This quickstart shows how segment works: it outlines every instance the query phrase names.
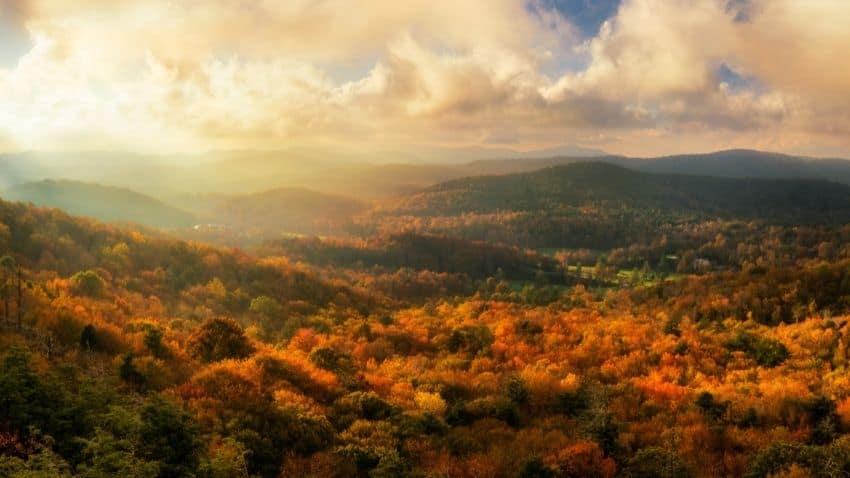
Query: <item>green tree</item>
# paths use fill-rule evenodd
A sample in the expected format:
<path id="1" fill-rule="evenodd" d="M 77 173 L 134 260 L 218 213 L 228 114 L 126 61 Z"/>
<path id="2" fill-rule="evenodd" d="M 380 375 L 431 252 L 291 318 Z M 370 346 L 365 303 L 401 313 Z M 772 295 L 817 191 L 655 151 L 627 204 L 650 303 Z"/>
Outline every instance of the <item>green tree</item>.
<path id="1" fill-rule="evenodd" d="M 708 419 L 715 422 L 721 419 L 726 412 L 728 405 L 727 403 L 717 402 L 714 397 L 710 392 L 704 391 L 698 395 L 696 402 L 697 406 Z"/>
<path id="2" fill-rule="evenodd" d="M 755 360 L 759 365 L 767 367 L 774 367 L 779 365 L 785 361 L 791 354 L 781 342 L 768 338 L 762 337 L 746 332 L 740 332 L 736 337 L 726 343 L 727 348 L 734 351 L 742 351 L 749 357 Z"/>
<path id="3" fill-rule="evenodd" d="M 146 332 L 143 341 L 145 346 L 155 357 L 160 358 L 164 357 L 168 351 L 162 341 L 163 333 L 161 329 L 157 327 L 151 327 Z"/>
<path id="4" fill-rule="evenodd" d="M 84 270 L 73 275 L 70 280 L 71 282 L 72 290 L 77 294 L 92 297 L 98 297 L 104 292 L 106 285 L 105 281 L 100 276 L 98 273 L 92 270 Z"/>
<path id="5" fill-rule="evenodd" d="M 217 444 L 214 451 L 208 459 L 203 461 L 200 467 L 200 471 L 199 476 L 205 478 L 249 478 L 247 457 L 248 451 L 241 443 L 231 438 L 225 438 L 222 442 Z"/>
<path id="6" fill-rule="evenodd" d="M 369 478 L 404 478 L 410 476 L 410 465 L 397 451 L 393 450 L 380 457 L 377 466 L 369 472 Z"/>
<path id="7" fill-rule="evenodd" d="M 279 302 L 273 298 L 268 296 L 258 296 L 250 302 L 249 310 L 259 316 L 259 322 L 265 335 L 269 336 L 276 331 L 281 331 L 285 324 L 283 313 L 283 308 Z"/>
<path id="8" fill-rule="evenodd" d="M 253 353 L 254 348 L 237 322 L 230 318 L 221 317 L 210 319 L 204 322 L 194 334 L 190 337 L 188 347 L 193 356 L 205 362 L 219 361 L 230 358 L 245 358 Z"/>
<path id="9" fill-rule="evenodd" d="M 0 455 L 0 476 L 12 478 L 72 478 L 71 469 L 68 463 L 55 453 L 48 447 L 43 447 L 36 453 L 30 454 L 25 460 L 11 455 Z"/>
<path id="10" fill-rule="evenodd" d="M 83 461 L 78 467 L 81 478 L 104 478 L 118 476 L 136 478 L 154 478 L 159 475 L 160 467 L 157 462 L 145 460 L 138 455 L 140 446 L 142 421 L 140 415 L 135 411 L 120 407 L 113 406 L 101 417 L 100 424 L 92 437 L 82 440 L 84 447 L 82 452 Z"/>
<path id="11" fill-rule="evenodd" d="M 140 414 L 142 423 L 139 431 L 140 445 L 140 455 L 147 460 L 159 462 L 159 476 L 163 478 L 194 476 L 199 464 L 201 444 L 197 425 L 191 416 L 185 412 L 175 404 L 156 395 L 149 400 L 141 410 Z"/>
<path id="12" fill-rule="evenodd" d="M 29 353 L 24 349 L 15 346 L 6 356 L 0 366 L 0 429 L 14 433 L 21 437 L 28 437 L 32 428 L 48 432 L 57 408 L 54 395 L 32 367 Z"/>
<path id="13" fill-rule="evenodd" d="M 97 336 L 95 327 L 91 324 L 87 324 L 82 330 L 80 336 L 80 347 L 84 350 L 94 351 L 97 347 Z"/>
<path id="14" fill-rule="evenodd" d="M 146 380 L 145 376 L 137 369 L 133 361 L 134 358 L 132 353 L 127 353 L 122 357 L 122 361 L 119 367 L 119 377 L 124 381 L 128 383 L 137 389 L 141 388 L 144 384 Z"/>
<path id="15" fill-rule="evenodd" d="M 473 355 L 489 353 L 490 347 L 494 341 L 493 334 L 487 326 L 483 325 L 469 325 L 459 327 L 453 330 L 449 338 L 448 344 L 448 348 L 452 353 L 456 353 L 460 351 L 465 351 Z"/>
<path id="16" fill-rule="evenodd" d="M 273 318 L 279 316 L 282 312 L 282 307 L 278 301 L 271 297 L 267 296 L 258 296 L 251 301 L 249 308 L 250 311 L 264 316 L 268 318 Z"/>
<path id="17" fill-rule="evenodd" d="M 317 366 L 324 369 L 341 375 L 348 374 L 352 374 L 356 371 L 356 367 L 351 357 L 347 354 L 330 347 L 317 347 L 308 356 L 309 360 Z"/>
<path id="18" fill-rule="evenodd" d="M 808 467 L 819 462 L 824 458 L 818 448 L 797 443 L 779 442 L 774 442 L 758 452 L 750 461 L 745 478 L 764 478 L 778 473 L 792 465 L 796 464 Z"/>

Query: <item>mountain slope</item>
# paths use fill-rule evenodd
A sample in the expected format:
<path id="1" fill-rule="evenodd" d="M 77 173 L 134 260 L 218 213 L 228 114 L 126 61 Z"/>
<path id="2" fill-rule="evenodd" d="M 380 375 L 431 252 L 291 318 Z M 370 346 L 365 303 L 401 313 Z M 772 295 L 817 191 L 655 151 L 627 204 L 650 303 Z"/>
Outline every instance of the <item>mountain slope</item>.
<path id="1" fill-rule="evenodd" d="M 736 149 L 703 154 L 676 155 L 649 159 L 645 161 L 633 160 L 621 164 L 648 172 L 702 175 L 736 178 L 750 177 L 755 178 L 779 178 L 822 179 L 850 184 L 850 161 L 842 159 L 817 159 L 744 149 Z"/>
<path id="2" fill-rule="evenodd" d="M 791 179 L 742 179 L 701 176 L 645 173 L 602 162 L 594 162 L 552 167 L 529 173 L 471 177 L 446 182 L 382 205 L 357 219 L 357 228 L 361 233 L 377 232 L 412 231 L 535 248 L 585 248 L 597 250 L 653 243 L 668 235 L 685 236 L 689 229 L 717 219 L 755 221 L 766 224 L 833 225 L 850 222 L 850 186 L 821 180 Z"/>
<path id="3" fill-rule="evenodd" d="M 556 156 L 544 158 L 537 158 L 473 161 L 465 165 L 469 175 L 496 174 L 507 174 L 532 171 L 546 167 L 571 164 L 579 162 L 603 162 L 646 172 L 712 176 L 734 178 L 813 179 L 823 179 L 850 184 L 850 160 L 840 159 L 818 159 L 745 149 L 734 149 L 701 154 L 687 154 L 645 158 L 637 158 L 613 155 L 587 156 Z"/>
<path id="4" fill-rule="evenodd" d="M 3 199 L 30 202 L 39 206 L 60 208 L 71 214 L 89 216 L 104 221 L 134 222 L 155 227 L 170 228 L 188 227 L 197 221 L 192 214 L 169 205 L 154 198 L 128 189 L 68 180 L 44 180 L 14 186 L 2 192 Z"/>
<path id="5" fill-rule="evenodd" d="M 595 151 L 569 148 L 519 154 L 505 151 L 502 159 L 473 159 L 483 157 L 474 150 L 459 150 L 456 158 L 447 163 L 439 161 L 445 156 L 440 153 L 412 155 L 401 153 L 347 154 L 325 151 L 303 151 L 299 150 L 218 152 L 201 155 L 158 156 L 115 153 L 76 153 L 58 154 L 36 153 L 0 154 L 0 188 L 49 178 L 113 184 L 169 200 L 182 194 L 248 194 L 283 187 L 300 187 L 331 194 L 343 193 L 362 199 L 384 198 L 408 194 L 437 183 L 468 176 L 529 172 L 545 167 L 589 161 L 601 161 L 649 172 L 690 174 L 731 177 L 792 178 L 826 179 L 850 184 L 850 161 L 839 159 L 817 159 L 748 150 L 734 150 L 650 158 L 633 158 L 611 155 L 596 156 Z M 469 162 L 460 161 L 464 153 Z"/>
<path id="6" fill-rule="evenodd" d="M 345 297 L 345 303 L 357 304 L 369 299 L 352 288 L 329 282 L 309 271 L 288 266 L 285 262 L 261 260 L 231 248 L 222 248 L 202 243 L 179 240 L 147 230 L 140 232 L 119 226 L 104 224 L 92 219 L 73 216 L 61 210 L 36 208 L 30 204 L 0 200 L 0 257 L 10 255 L 19 265 L 55 271 L 61 276 L 70 276 L 79 271 L 89 269 L 96 271 L 116 294 L 123 288 L 148 295 L 155 294 L 167 305 L 188 299 L 183 290 L 210 285 L 218 290 L 239 291 L 249 297 L 265 296 L 274 297 L 283 304 L 290 300 L 305 301 L 315 307 L 323 307 L 338 297 Z M 243 314 L 248 306 L 242 299 L 229 302 L 216 313 L 230 315 Z"/>
<path id="7" fill-rule="evenodd" d="M 750 218 L 791 219 L 809 221 L 850 219 L 850 187 L 829 181 L 795 179 L 781 180 L 759 179 L 737 179 L 689 175 L 644 173 L 600 162 L 552 167 L 530 173 L 466 178 L 439 184 L 398 202 L 392 209 L 402 213 L 448 215 L 505 211 L 549 211 L 563 207 L 601 206 L 634 209 L 653 209 L 661 211 Z"/>

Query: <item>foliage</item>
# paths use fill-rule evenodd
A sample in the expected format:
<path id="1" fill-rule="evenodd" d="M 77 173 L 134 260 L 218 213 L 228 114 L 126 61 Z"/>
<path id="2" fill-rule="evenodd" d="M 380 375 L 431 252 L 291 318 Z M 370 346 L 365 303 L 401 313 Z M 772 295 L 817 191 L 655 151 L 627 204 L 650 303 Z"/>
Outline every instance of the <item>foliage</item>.
<path id="1" fill-rule="evenodd" d="M 486 212 L 510 231 L 531 231 L 531 225 L 559 224 L 539 237 L 595 244 L 594 249 L 531 250 L 427 234 L 389 232 L 397 225 L 416 225 L 417 218 L 388 215 L 387 229 L 373 240 L 300 238 L 266 245 L 261 258 L 242 251 L 164 238 L 151 231 L 128 230 L 70 217 L 58 211 L 0 202 L 0 255 L 11 258 L 0 288 L 11 318 L 22 309 L 20 328 L 13 319 L 0 322 L 0 476 L 164 477 L 305 476 L 611 477 L 616 476 L 843 476 L 850 468 L 850 383 L 847 378 L 850 338 L 850 228 L 828 223 L 787 226 L 751 219 L 694 217 L 689 203 L 663 210 L 645 230 L 652 213 L 595 200 L 550 214 Z M 482 213 L 462 216 L 454 235 L 483 234 Z M 456 226 L 439 218 L 420 223 L 426 229 Z M 424 202 L 446 195 L 447 189 L 425 192 Z M 21 303 L 17 299 L 17 266 L 21 266 Z M 590 193 L 549 191 L 559 198 Z M 505 197 L 526 194 L 512 185 Z M 505 237 L 520 244 L 525 233 Z M 485 205 L 499 202 L 487 192 Z M 640 191 L 623 190 L 625 199 Z"/>
<path id="2" fill-rule="evenodd" d="M 282 313 L 282 308 L 278 301 L 268 296 L 260 296 L 253 299 L 249 307 L 250 311 L 260 314 L 266 317 L 274 317 Z"/>
<path id="3" fill-rule="evenodd" d="M 789 353 L 786 347 L 778 341 L 755 336 L 745 332 L 738 334 L 735 338 L 727 342 L 726 346 L 731 350 L 744 352 L 745 354 L 753 359 L 760 365 L 768 367 L 774 367 L 780 364 L 788 358 Z"/>
<path id="4" fill-rule="evenodd" d="M 145 460 L 159 463 L 159 476 L 173 477 L 191 476 L 198 465 L 201 443 L 198 436 L 197 426 L 191 416 L 174 404 L 159 397 L 154 397 L 140 410 L 141 426 L 139 430 L 140 454 Z"/>
<path id="5" fill-rule="evenodd" d="M 188 347 L 192 355 L 205 362 L 219 361 L 230 358 L 244 358 L 253 353 L 254 348 L 237 322 L 230 318 L 219 317 L 206 320 L 189 339 Z"/>
<path id="6" fill-rule="evenodd" d="M 106 285 L 105 281 L 100 276 L 98 273 L 92 270 L 84 270 L 73 275 L 70 280 L 73 290 L 78 294 L 93 297 L 98 297 L 104 292 Z"/>
<path id="7" fill-rule="evenodd" d="M 653 447 L 640 449 L 629 461 L 625 469 L 624 476 L 631 478 L 687 478 L 692 476 L 680 459 L 675 453 L 661 448 Z"/>

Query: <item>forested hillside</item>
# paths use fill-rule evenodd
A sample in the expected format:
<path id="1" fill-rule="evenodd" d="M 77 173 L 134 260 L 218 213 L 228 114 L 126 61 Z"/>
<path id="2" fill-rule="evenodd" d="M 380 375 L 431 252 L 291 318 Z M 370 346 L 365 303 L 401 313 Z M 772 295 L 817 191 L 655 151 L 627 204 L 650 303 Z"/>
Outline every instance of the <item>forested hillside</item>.
<path id="1" fill-rule="evenodd" d="M 608 249 L 653 241 L 662 233 L 679 236 L 688 233 L 682 229 L 707 221 L 756 221 L 763 224 L 788 225 L 836 225 L 850 221 L 850 187 L 836 183 L 814 180 L 739 179 L 698 176 L 644 173 L 601 162 L 552 167 L 529 173 L 473 177 L 446 182 L 394 201 L 388 202 L 356 220 L 352 230 L 360 234 L 411 230 L 539 248 L 577 248 Z"/>
<path id="2" fill-rule="evenodd" d="M 828 224 L 793 226 L 736 220 L 696 221 L 652 242 L 597 252 L 563 248 L 552 259 L 532 251 L 430 235 L 400 234 L 366 240 L 291 239 L 268 243 L 256 251 L 263 257 L 71 217 L 59 211 L 0 201 L 0 329 L 0 474 L 7 476 L 135 476 L 144 477 L 317 476 L 501 476 L 505 477 L 778 476 L 787 471 L 834 477 L 850 469 L 850 396 L 845 382 L 850 331 L 850 254 L 845 227 Z M 693 217 L 691 194 L 710 194 L 695 178 L 669 178 L 654 185 L 660 197 L 682 196 L 672 209 L 643 194 L 644 174 L 579 164 L 573 191 L 527 189 L 536 181 L 501 183 L 494 194 L 470 180 L 426 191 L 424 199 L 448 195 L 496 209 L 506 196 L 515 207 L 535 207 L 553 200 L 604 202 L 669 211 L 670 217 Z M 779 183 L 747 184 L 756 188 L 736 193 L 794 200 L 767 188 Z M 600 173 L 621 185 L 616 196 L 588 181 Z M 822 198 L 841 199 L 844 189 L 827 187 Z M 569 180 L 547 171 L 546 177 L 559 184 Z M 450 207 L 434 199 L 427 208 Z M 820 207 L 816 198 L 798 207 Z M 604 216 L 586 215 L 586 221 L 604 221 Z M 809 191 L 805 181 L 791 191 Z"/>
<path id="3" fill-rule="evenodd" d="M 192 214 L 169 205 L 152 197 L 122 188 L 104 186 L 98 184 L 64 180 L 44 180 L 37 182 L 19 184 L 0 192 L 0 197 L 8 200 L 30 202 L 38 206 L 60 208 L 70 213 L 90 217 L 109 222 L 133 222 L 149 226 L 172 229 L 189 227 L 198 221 Z"/>
<path id="4" fill-rule="evenodd" d="M 410 194 L 438 183 L 472 176 L 526 173 L 549 167 L 585 162 L 603 162 L 639 171 L 663 174 L 699 175 L 732 178 L 793 179 L 818 179 L 850 184 L 850 162 L 842 159 L 817 159 L 783 154 L 737 149 L 701 154 L 689 154 L 643 158 L 601 154 L 583 155 L 578 150 L 572 154 L 535 152 L 520 154 L 488 155 L 487 159 L 442 161 L 439 153 L 422 157 L 397 154 L 340 155 L 324 151 L 283 150 L 279 151 L 238 151 L 208 155 L 153 155 L 86 152 L 59 154 L 0 154 L 0 188 L 49 179 L 118 185 L 171 202 L 172 198 L 183 194 L 202 195 L 216 194 L 233 195 L 253 194 L 280 188 L 303 188 L 329 194 L 341 194 L 363 200 L 385 199 Z"/>
<path id="5" fill-rule="evenodd" d="M 850 0 L 225 0 L 0 0 L 0 478 L 850 478 Z"/>
<path id="6" fill-rule="evenodd" d="M 594 206 L 601 207 L 644 209 L 670 214 L 747 219 L 760 218 L 790 222 L 805 220 L 813 222 L 843 221 L 850 217 L 850 187 L 825 181 L 801 180 L 730 179 L 701 176 L 641 173 L 629 169 L 600 162 L 589 162 L 541 169 L 531 173 L 465 178 L 436 185 L 395 204 L 389 209 L 396 214 L 433 215 L 456 215 L 466 213 L 491 213 L 501 211 L 551 211 L 568 207 L 578 208 Z"/>
<path id="7" fill-rule="evenodd" d="M 555 259 L 528 251 L 522 251 L 517 248 L 430 235 L 419 235 L 407 233 L 375 238 L 368 241 L 321 240 L 317 238 L 294 238 L 267 242 L 257 250 L 263 255 L 280 255 L 322 266 L 367 268 L 378 267 L 390 270 L 402 268 L 464 274 L 477 279 L 484 279 L 500 274 L 507 278 L 518 280 L 533 280 L 538 273 L 557 274 L 558 264 Z"/>

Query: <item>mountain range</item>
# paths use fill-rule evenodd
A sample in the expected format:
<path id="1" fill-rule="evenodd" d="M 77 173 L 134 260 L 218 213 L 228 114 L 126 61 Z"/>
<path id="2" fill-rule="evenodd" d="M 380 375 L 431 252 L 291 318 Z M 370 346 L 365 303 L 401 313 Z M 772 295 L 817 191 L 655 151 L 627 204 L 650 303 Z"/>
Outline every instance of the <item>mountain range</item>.
<path id="1" fill-rule="evenodd" d="M 339 162 L 310 156 L 268 157 L 253 153 L 229 153 L 216 160 L 187 159 L 178 165 L 158 159 L 146 164 L 146 156 L 117 157 L 103 152 L 87 158 L 85 168 L 60 168 L 68 159 L 33 156 L 31 164 L 20 158 L 0 157 L 4 189 L 0 189 L 3 198 L 63 209 L 73 214 L 91 216 L 104 221 L 125 221 L 178 231 L 199 223 L 219 224 L 240 237 L 250 236 L 255 240 L 286 233 L 333 235 L 354 218 L 366 214 L 372 222 L 368 227 L 347 230 L 356 235 L 388 229 L 373 222 L 404 214 L 426 217 L 511 211 L 543 213 L 560 209 L 603 206 L 608 211 L 645 210 L 705 217 L 754 218 L 787 222 L 844 221 L 849 200 L 850 161 L 835 159 L 814 159 L 748 150 L 731 150 L 722 152 L 639 159 L 609 155 L 586 157 L 565 156 L 473 161 L 460 164 L 424 164 Z M 25 180 L 55 173 L 56 178 Z M 195 239 L 221 240 L 204 236 Z M 85 179 L 61 179 L 68 176 Z"/>
<path id="2" fill-rule="evenodd" d="M 365 200 L 379 199 L 409 194 L 437 183 L 468 176 L 527 172 L 550 166 L 580 162 L 601 161 L 647 172 L 688 174 L 729 177 L 825 179 L 850 184 L 850 161 L 842 159 L 818 159 L 749 150 L 729 150 L 703 154 L 693 154 L 647 158 L 633 158 L 592 151 L 555 149 L 531 152 L 523 156 L 516 152 L 502 151 L 503 156 L 480 158 L 479 153 L 469 152 L 467 161 L 447 160 L 445 156 L 423 154 L 422 158 L 388 152 L 380 156 L 358 155 L 341 156 L 321 151 L 222 152 L 214 154 L 167 156 L 134 155 L 114 153 L 77 153 L 64 155 L 40 153 L 0 154 L 0 189 L 44 179 L 69 179 L 124 187 L 156 197 L 167 202 L 186 194 L 250 194 L 281 188 L 304 188 L 320 192 L 350 196 Z"/>

